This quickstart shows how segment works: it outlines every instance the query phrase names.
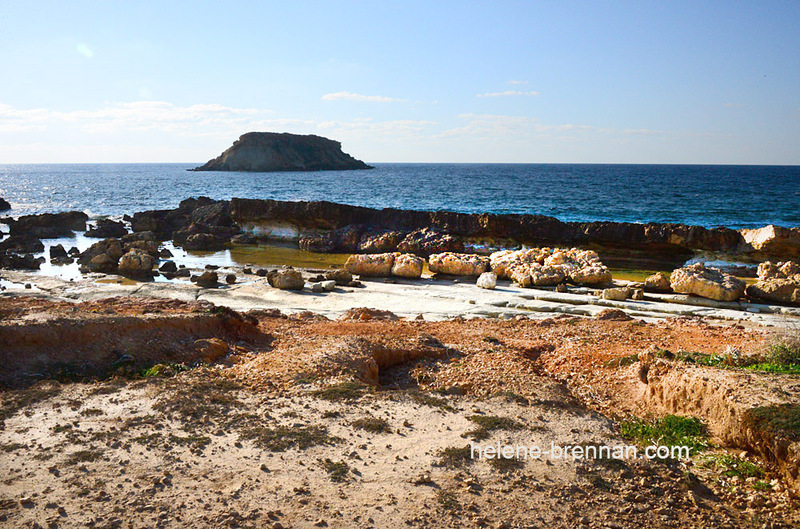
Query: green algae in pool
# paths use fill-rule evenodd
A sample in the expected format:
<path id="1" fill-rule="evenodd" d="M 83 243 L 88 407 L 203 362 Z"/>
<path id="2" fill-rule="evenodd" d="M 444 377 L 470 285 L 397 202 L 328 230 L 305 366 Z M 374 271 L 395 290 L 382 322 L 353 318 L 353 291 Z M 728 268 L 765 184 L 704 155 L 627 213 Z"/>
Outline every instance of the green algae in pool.
<path id="1" fill-rule="evenodd" d="M 313 253 L 301 250 L 295 247 L 270 245 L 236 245 L 230 251 L 232 260 L 242 265 L 273 266 L 279 266 L 288 265 L 299 268 L 321 268 L 326 269 L 333 266 L 339 268 L 343 266 L 350 254 Z"/>

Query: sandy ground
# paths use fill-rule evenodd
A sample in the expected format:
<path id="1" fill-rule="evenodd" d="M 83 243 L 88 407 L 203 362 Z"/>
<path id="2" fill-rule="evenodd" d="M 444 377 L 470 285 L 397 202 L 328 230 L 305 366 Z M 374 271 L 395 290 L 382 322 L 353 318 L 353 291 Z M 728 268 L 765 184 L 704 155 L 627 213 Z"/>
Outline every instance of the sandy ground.
<path id="1" fill-rule="evenodd" d="M 691 460 L 604 459 L 564 460 L 551 455 L 498 461 L 468 457 L 470 444 L 531 447 L 631 445 L 619 432 L 619 419 L 653 412 L 646 401 L 637 400 L 635 366 L 620 368 L 610 362 L 651 348 L 717 353 L 733 347 L 746 353 L 760 350 L 771 331 L 730 321 L 717 326 L 698 319 L 602 320 L 560 315 L 544 319 L 392 321 L 375 311 L 351 311 L 338 321 L 313 313 L 284 314 L 271 310 L 253 312 L 257 331 L 221 335 L 229 347 L 227 356 L 181 373 L 169 368 L 156 377 L 122 367 L 97 381 L 43 381 L 27 388 L 0 392 L 0 521 L 11 527 L 791 527 L 800 521 L 777 470 L 742 450 L 714 449 Z M 46 322 L 71 321 L 81 328 L 103 321 L 111 333 L 129 318 L 200 318 L 210 305 L 130 298 L 82 302 L 13 297 L 0 306 L 0 336 L 25 337 L 25 333 L 1 334 Z M 730 476 L 703 461 L 710 454 L 730 454 L 759 466 L 769 490 Z M 92 352 L 98 336 L 77 334 L 62 350 Z M 127 332 L 135 348 L 137 333 L 158 344 L 144 325 Z M 21 341 L 7 346 L 5 364 L 28 346 Z M 188 346 L 164 352 L 163 362 L 193 350 Z M 775 382 L 790 391 L 787 377 Z"/>

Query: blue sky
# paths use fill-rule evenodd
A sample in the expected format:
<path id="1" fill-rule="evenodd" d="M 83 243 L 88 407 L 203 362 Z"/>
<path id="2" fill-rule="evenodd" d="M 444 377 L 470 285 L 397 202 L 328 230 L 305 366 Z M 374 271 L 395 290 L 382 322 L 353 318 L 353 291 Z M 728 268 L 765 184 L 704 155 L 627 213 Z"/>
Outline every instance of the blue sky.
<path id="1" fill-rule="evenodd" d="M 487 162 L 800 164 L 800 1 L 553 2 L 341 1 L 220 2 L 0 1 L 0 163 L 37 162 L 202 162 L 219 154 L 241 134 L 254 130 L 317 134 L 342 141 L 344 150 L 368 162 Z"/>

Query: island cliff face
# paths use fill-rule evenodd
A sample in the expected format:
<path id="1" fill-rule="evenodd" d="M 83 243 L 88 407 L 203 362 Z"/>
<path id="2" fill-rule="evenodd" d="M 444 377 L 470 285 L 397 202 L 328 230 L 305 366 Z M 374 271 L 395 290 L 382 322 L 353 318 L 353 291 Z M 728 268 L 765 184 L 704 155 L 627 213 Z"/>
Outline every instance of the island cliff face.
<path id="1" fill-rule="evenodd" d="M 372 169 L 372 167 L 342 151 L 340 142 L 314 135 L 298 135 L 286 133 L 252 132 L 243 135 L 228 149 L 218 157 L 193 170 L 198 171 L 237 171 L 260 172 L 296 171 L 347 170 Z"/>

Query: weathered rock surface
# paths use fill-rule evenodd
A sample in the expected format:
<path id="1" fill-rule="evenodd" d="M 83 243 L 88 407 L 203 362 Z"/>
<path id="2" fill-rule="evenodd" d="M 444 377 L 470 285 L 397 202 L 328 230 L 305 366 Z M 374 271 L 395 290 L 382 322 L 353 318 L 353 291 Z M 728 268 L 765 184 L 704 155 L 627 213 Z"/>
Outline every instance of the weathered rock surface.
<path id="1" fill-rule="evenodd" d="M 287 268 L 271 272 L 267 276 L 267 280 L 272 287 L 284 290 L 301 290 L 305 287 L 305 282 L 301 273 L 295 269 Z"/>
<path id="2" fill-rule="evenodd" d="M 423 228 L 409 233 L 397 246 L 398 251 L 427 256 L 436 253 L 443 253 L 448 252 L 459 253 L 464 251 L 464 246 L 462 241 L 455 237 L 429 228 Z"/>
<path id="3" fill-rule="evenodd" d="M 702 263 L 697 263 L 673 271 L 670 277 L 670 285 L 675 292 L 695 295 L 706 298 L 721 301 L 733 301 L 739 299 L 745 292 L 745 283 L 739 279 L 724 273 L 717 269 L 705 267 Z"/>
<path id="4" fill-rule="evenodd" d="M 85 231 L 88 217 L 85 213 L 76 211 L 53 214 L 47 213 L 43 214 L 22 216 L 15 220 L 10 218 L 3 219 L 9 225 L 10 235 L 26 235 L 39 238 L 71 237 L 74 231 Z"/>
<path id="5" fill-rule="evenodd" d="M 0 197 L 0 211 L 6 211 L 11 209 L 11 206 L 9 202 L 4 199 Z"/>
<path id="6" fill-rule="evenodd" d="M 0 253 L 5 252 L 28 253 L 38 253 L 44 251 L 44 245 L 38 238 L 27 235 L 11 235 L 0 243 Z"/>
<path id="7" fill-rule="evenodd" d="M 391 275 L 400 277 L 411 278 L 417 278 L 421 277 L 425 261 L 422 258 L 412 254 L 397 254 L 395 256 L 391 270 Z"/>
<path id="8" fill-rule="evenodd" d="M 760 300 L 774 303 L 785 304 L 800 305 L 800 273 L 789 277 L 775 277 L 759 281 L 755 284 L 747 287 L 746 292 L 749 297 Z"/>
<path id="9" fill-rule="evenodd" d="M 121 257 L 116 271 L 121 275 L 132 278 L 148 278 L 152 277 L 152 270 L 155 263 L 153 256 L 140 249 L 132 249 Z"/>
<path id="10" fill-rule="evenodd" d="M 340 269 L 332 270 L 325 273 L 326 280 L 333 280 L 336 285 L 343 286 L 347 286 L 353 279 L 353 275 L 346 270 Z"/>
<path id="11" fill-rule="evenodd" d="M 243 135 L 228 149 L 218 157 L 195 169 L 197 171 L 238 171 L 261 172 L 292 171 L 345 170 L 368 169 L 373 168 L 341 151 L 341 142 L 314 135 L 300 135 L 285 133 L 251 132 Z"/>
<path id="12" fill-rule="evenodd" d="M 108 239 L 105 239 L 94 244 L 89 248 L 80 254 L 78 260 L 80 264 L 87 265 L 96 257 L 100 255 L 105 254 L 114 261 L 115 265 L 119 259 L 123 254 L 123 249 L 121 241 L 117 239 L 112 238 Z"/>
<path id="13" fill-rule="evenodd" d="M 480 288 L 488 289 L 491 290 L 496 288 L 497 282 L 497 275 L 492 272 L 483 272 L 478 278 L 476 285 Z"/>
<path id="14" fill-rule="evenodd" d="M 107 219 L 101 219 L 97 221 L 95 226 L 86 231 L 85 235 L 88 237 L 101 238 L 117 238 L 122 237 L 128 234 L 127 230 L 124 223 Z"/>
<path id="15" fill-rule="evenodd" d="M 742 229 L 741 233 L 745 242 L 760 254 L 770 256 L 781 256 L 785 258 L 800 256 L 800 228 L 787 228 L 771 225 L 756 229 Z"/>
<path id="16" fill-rule="evenodd" d="M 621 288 L 608 288 L 603 290 L 601 295 L 602 299 L 609 300 L 619 301 L 623 301 L 629 298 L 631 294 L 631 290 L 626 287 Z"/>
<path id="17" fill-rule="evenodd" d="M 352 274 L 367 276 L 390 276 L 395 257 L 395 253 L 384 253 L 382 254 L 359 254 L 351 255 L 347 260 L 345 264 L 345 270 Z"/>
<path id="18" fill-rule="evenodd" d="M 795 275 L 800 274 L 800 264 L 794 261 L 790 261 L 774 263 L 767 261 L 759 264 L 757 271 L 758 278 L 763 281 L 768 279 L 777 278 L 788 278 Z"/>
<path id="19" fill-rule="evenodd" d="M 670 283 L 670 275 L 664 272 L 657 272 L 646 278 L 644 284 L 644 290 L 648 292 L 665 293 L 673 292 Z"/>
<path id="20" fill-rule="evenodd" d="M 213 271 L 206 271 L 198 277 L 195 282 L 197 285 L 203 288 L 213 288 L 217 287 L 219 278 L 217 273 Z"/>
<path id="21" fill-rule="evenodd" d="M 429 257 L 429 268 L 431 272 L 451 275 L 468 276 L 479 276 L 489 268 L 489 258 L 472 254 L 468 254 L 449 252 L 433 254 Z"/>

